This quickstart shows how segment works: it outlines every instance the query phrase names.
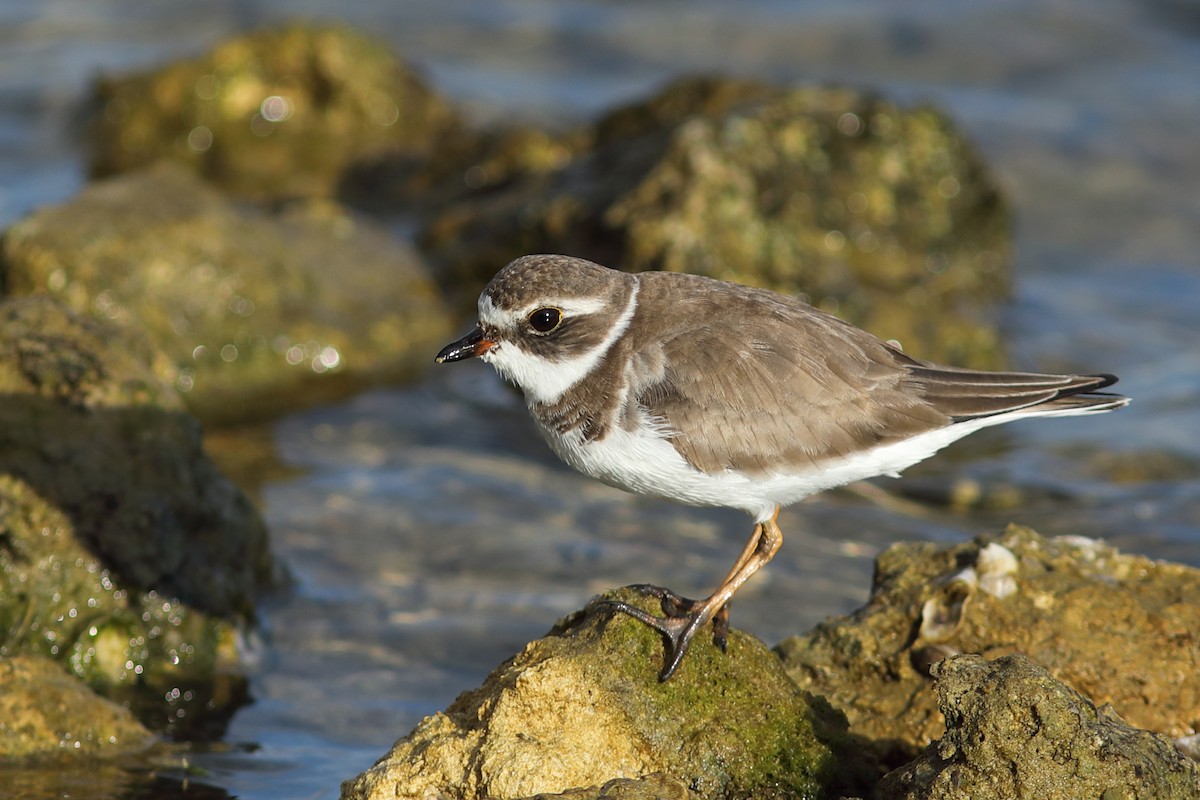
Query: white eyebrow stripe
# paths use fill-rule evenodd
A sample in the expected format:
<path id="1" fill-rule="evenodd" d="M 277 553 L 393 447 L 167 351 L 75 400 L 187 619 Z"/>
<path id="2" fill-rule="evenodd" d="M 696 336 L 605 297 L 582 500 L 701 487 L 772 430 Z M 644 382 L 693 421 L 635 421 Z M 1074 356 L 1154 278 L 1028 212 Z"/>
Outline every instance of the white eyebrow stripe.
<path id="1" fill-rule="evenodd" d="M 595 313 L 604 309 L 607 305 L 603 300 L 596 298 L 555 298 L 551 297 L 530 305 L 520 311 L 518 315 L 522 318 L 538 308 L 549 307 L 558 308 L 568 315 L 582 315 Z"/>
<path id="2" fill-rule="evenodd" d="M 479 319 L 481 323 L 494 327 L 502 327 L 507 320 L 523 319 L 538 308 L 551 307 L 560 309 L 567 316 L 592 314 L 603 310 L 606 306 L 605 300 L 597 298 L 546 298 L 513 312 L 505 312 L 496 307 L 489 296 L 481 295 L 478 305 Z M 635 282 L 635 293 L 638 286 Z"/>

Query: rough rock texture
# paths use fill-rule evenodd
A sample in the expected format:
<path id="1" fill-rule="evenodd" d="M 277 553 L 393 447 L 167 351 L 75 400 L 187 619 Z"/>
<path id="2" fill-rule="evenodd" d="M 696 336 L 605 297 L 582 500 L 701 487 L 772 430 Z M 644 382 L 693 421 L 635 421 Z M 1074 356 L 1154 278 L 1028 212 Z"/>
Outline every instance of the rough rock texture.
<path id="1" fill-rule="evenodd" d="M 1102 543 L 1080 537 L 1044 538 L 1029 529 L 1011 525 L 1004 533 L 949 547 L 926 543 L 894 545 L 878 558 L 870 602 L 854 614 L 826 621 L 805 636 L 788 639 L 778 647 L 788 672 L 802 688 L 824 697 L 848 716 L 852 733 L 872 741 L 886 764 L 898 766 L 944 732 L 943 718 L 927 676 L 930 666 L 948 654 L 976 653 L 992 658 L 1020 652 L 1099 704 L 1109 703 L 1129 724 L 1177 737 L 1197 732 L 1200 717 L 1200 570 L 1120 553 Z"/>
<path id="2" fill-rule="evenodd" d="M 634 779 L 615 779 L 600 786 L 569 790 L 563 793 L 534 795 L 530 800 L 549 800 L 553 798 L 561 798 L 565 800 L 699 800 L 703 796 L 690 789 L 684 781 L 661 773 L 655 773 L 644 778 Z"/>
<path id="3" fill-rule="evenodd" d="M 939 705 L 947 721 L 947 733 L 916 760 L 885 777 L 879 788 L 879 800 L 947 800 L 965 798 L 1063 800 L 1191 800 L 1200 796 L 1200 768 L 1181 755 L 1165 736 L 1129 727 L 1110 709 L 1097 710 L 1093 703 L 1022 656 L 1011 655 L 990 662 L 979 656 L 957 656 L 940 662 L 932 668 Z"/>
<path id="4" fill-rule="evenodd" d="M 426 718 L 370 770 L 342 786 L 343 798 L 421 797 L 425 796 L 514 798 L 573 790 L 575 797 L 637 797 L 670 786 L 670 795 L 685 797 L 685 785 L 699 797 L 824 797 L 873 779 L 873 765 L 849 747 L 836 713 L 794 688 L 772 653 L 756 640 L 735 630 L 730 637 L 728 654 L 722 654 L 707 640 L 696 642 L 677 675 L 664 684 L 657 681 L 664 648 L 658 634 L 627 617 L 594 610 L 577 614 L 495 671 L 479 689 L 462 694 L 446 711 Z M 644 604 L 648 601 L 625 592 L 622 597 Z M 655 781 L 609 784 L 614 779 Z"/>
<path id="5" fill-rule="evenodd" d="M 341 25 L 293 25 L 229 39 L 205 55 L 133 75 L 100 79 L 94 89 L 96 110 L 91 138 L 91 173 L 101 177 L 139 167 L 165 157 L 188 165 L 198 174 L 228 190 L 250 197 L 334 194 L 348 168 L 386 156 L 421 157 L 462 129 L 457 114 L 379 41 Z"/>
<path id="6" fill-rule="evenodd" d="M 675 84 L 645 103 L 616 110 L 585 133 L 572 134 L 559 150 L 561 165 L 548 158 L 504 169 L 483 160 L 465 169 L 466 183 L 480 186 L 477 194 L 447 209 L 424 229 L 421 244 L 447 271 L 446 282 L 465 304 L 507 260 L 528 252 L 564 252 L 633 271 L 661 269 L 695 272 L 803 295 L 886 338 L 897 338 L 915 355 L 984 366 L 999 360 L 998 335 L 984 312 L 1007 291 L 1009 233 L 1006 203 L 977 154 L 943 115 L 927 108 L 907 111 L 874 97 L 843 89 L 812 88 L 787 90 L 747 82 L 691 79 Z"/>
<path id="7" fill-rule="evenodd" d="M 274 570 L 264 525 L 247 498 L 215 469 L 202 450 L 199 424 L 184 412 L 178 394 L 161 378 L 171 370 L 164 357 L 131 331 L 75 314 L 44 295 L 0 301 L 0 636 L 0 657 L 28 651 L 50 657 L 99 690 L 133 703 L 141 718 L 153 726 L 190 726 L 197 718 L 225 714 L 244 700 L 244 679 L 237 674 L 236 628 L 252 615 L 255 592 L 273 582 Z"/>
<path id="8" fill-rule="evenodd" d="M 404 376 L 427 364 L 450 333 L 440 296 L 417 256 L 387 234 L 327 203 L 306 204 L 271 215 L 236 206 L 180 167 L 162 166 L 91 185 L 68 204 L 41 210 L 14 225 L 0 241 L 0 289 L 13 296 L 47 292 L 78 312 L 144 331 L 175 365 L 174 383 L 184 395 L 190 410 L 208 422 L 230 422 L 263 416 L 345 392 L 366 382 Z"/>
<path id="9" fill-rule="evenodd" d="M 37 657 L 20 655 L 0 658 L 0 760 L 27 759 L 61 755 L 110 756 L 141 750 L 154 741 L 154 735 L 136 720 L 128 710 L 98 696 L 51 661 Z"/>

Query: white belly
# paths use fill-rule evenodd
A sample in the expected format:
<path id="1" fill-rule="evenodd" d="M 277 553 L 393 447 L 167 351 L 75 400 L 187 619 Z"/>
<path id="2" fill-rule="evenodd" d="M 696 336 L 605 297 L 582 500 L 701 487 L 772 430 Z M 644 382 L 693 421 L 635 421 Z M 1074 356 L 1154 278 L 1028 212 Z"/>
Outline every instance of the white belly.
<path id="1" fill-rule="evenodd" d="M 830 459 L 815 466 L 755 475 L 728 470 L 706 474 L 694 468 L 673 447 L 662 431 L 646 429 L 634 433 L 615 427 L 603 439 L 585 442 L 577 431 L 562 434 L 539 426 L 543 435 L 557 455 L 576 470 L 621 489 L 664 498 L 691 505 L 728 507 L 743 510 L 760 522 L 770 517 L 776 506 L 786 506 L 821 491 L 879 475 L 897 477 L 902 470 L 925 459 L 952 442 L 979 429 L 1025 416 L 1042 416 L 1027 410 L 955 424 L 842 458 Z"/>

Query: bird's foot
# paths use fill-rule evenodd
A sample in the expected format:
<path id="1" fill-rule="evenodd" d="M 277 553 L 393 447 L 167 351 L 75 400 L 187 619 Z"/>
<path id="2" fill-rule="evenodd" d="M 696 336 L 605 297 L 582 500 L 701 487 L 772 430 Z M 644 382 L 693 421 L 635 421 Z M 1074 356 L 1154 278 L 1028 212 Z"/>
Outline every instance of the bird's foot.
<path id="1" fill-rule="evenodd" d="M 650 584 L 637 584 L 626 587 L 641 594 L 658 598 L 664 613 L 669 617 L 679 617 L 686 618 L 696 614 L 700 610 L 706 608 L 709 601 L 686 598 L 664 587 Z M 714 643 L 722 652 L 726 652 L 730 610 L 727 602 L 712 617 Z"/>
<path id="2" fill-rule="evenodd" d="M 711 602 L 695 600 L 681 596 L 666 588 L 647 584 L 640 584 L 627 587 L 642 594 L 659 599 L 665 616 L 659 617 L 624 602 L 612 600 L 599 600 L 601 604 L 628 615 L 659 632 L 666 642 L 666 659 L 658 680 L 664 681 L 671 677 L 680 665 L 697 631 L 711 618 L 713 625 L 713 642 L 724 652 L 726 648 L 729 620 L 729 610 L 727 602 L 714 613 L 711 609 Z"/>

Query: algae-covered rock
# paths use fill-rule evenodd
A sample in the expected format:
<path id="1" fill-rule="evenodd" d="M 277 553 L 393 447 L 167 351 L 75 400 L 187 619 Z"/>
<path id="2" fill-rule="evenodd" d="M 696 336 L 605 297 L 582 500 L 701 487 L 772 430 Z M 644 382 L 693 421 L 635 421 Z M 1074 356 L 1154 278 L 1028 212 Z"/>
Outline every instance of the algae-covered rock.
<path id="1" fill-rule="evenodd" d="M 260 417 L 346 392 L 367 382 L 403 377 L 426 365 L 450 332 L 438 291 L 413 252 L 378 229 L 328 203 L 298 205 L 273 215 L 237 206 L 180 167 L 163 166 L 93 184 L 69 203 L 39 211 L 12 226 L 0 242 L 0 285 L 9 295 L 48 293 L 79 312 L 143 331 L 175 364 L 174 384 L 184 394 L 189 410 L 208 422 L 230 422 Z"/>
<path id="2" fill-rule="evenodd" d="M 263 523 L 247 498 L 215 469 L 202 450 L 199 424 L 185 413 L 177 393 L 161 379 L 168 370 L 165 359 L 131 331 L 75 314 L 44 295 L 0 301 L 0 636 L 0 657 L 29 652 L 51 658 L 98 690 L 133 704 L 141 719 L 152 726 L 188 728 L 225 715 L 244 701 L 245 686 L 235 642 L 238 629 L 252 616 L 255 593 L 273 582 L 274 568 Z"/>
<path id="3" fill-rule="evenodd" d="M 101 78 L 94 88 L 96 110 L 90 140 L 92 175 L 105 176 L 140 167 L 165 157 L 188 165 L 194 172 L 232 192 L 251 197 L 334 194 L 345 171 L 360 162 L 398 155 L 421 157 L 459 131 L 462 123 L 448 104 L 428 88 L 412 68 L 396 58 L 382 42 L 345 26 L 297 24 L 229 39 L 204 55 L 133 75 Z"/>
<path id="4" fill-rule="evenodd" d="M 154 740 L 154 735 L 133 717 L 128 709 L 100 697 L 49 660 L 32 656 L 18 655 L 0 658 L 0 761 L 22 760 L 62 755 L 111 756 L 142 750 Z"/>
<path id="5" fill-rule="evenodd" d="M 913 762 L 885 777 L 879 786 L 879 800 L 947 800 L 965 798 L 1063 800 L 1094 798 L 1101 800 L 1191 800 L 1200 796 L 1200 768 L 1181 755 L 1165 736 L 1130 727 L 1109 709 L 1101 709 L 1024 656 L 1010 655 L 990 662 L 982 657 L 965 655 L 946 659 L 932 668 L 939 705 L 947 721 L 946 733 Z"/>
<path id="6" fill-rule="evenodd" d="M 127 581 L 113 564 L 138 554 L 139 544 L 134 538 L 127 552 L 119 549 L 114 557 L 98 554 L 67 515 L 26 483 L 3 473 L 0 467 L 0 632 L 0 661 L 25 653 L 56 661 L 60 669 L 109 698 L 130 705 L 143 723 L 182 737 L 206 738 L 220 732 L 226 718 L 246 701 L 246 687 L 236 640 L 241 623 L 195 609 L 168 593 Z M 197 564 L 198 572 L 214 565 Z M 37 706 L 38 698 L 23 701 Z"/>
<path id="7" fill-rule="evenodd" d="M 471 299 L 499 265 L 528 252 L 564 252 L 635 271 L 661 269 L 694 272 L 797 294 L 925 357 L 978 365 L 995 364 L 999 358 L 998 335 L 986 312 L 1008 289 L 1009 226 L 1005 201 L 977 153 L 945 116 L 931 109 L 903 110 L 882 99 L 846 89 L 808 88 L 788 90 L 739 81 L 685 80 L 644 103 L 614 111 L 568 148 L 575 155 L 555 170 L 497 171 L 507 179 L 498 186 L 486 181 L 477 195 L 444 211 L 425 228 L 421 243 L 447 270 L 447 281 L 462 299 Z"/>
<path id="8" fill-rule="evenodd" d="M 698 797 L 831 797 L 847 786 L 862 786 L 874 767 L 848 747 L 839 720 L 825 705 L 798 691 L 781 669 L 778 659 L 758 641 L 740 632 L 731 632 L 727 654 L 700 636 L 677 674 L 667 683 L 657 681 L 664 649 L 658 634 L 627 617 L 593 609 L 575 614 L 492 673 L 480 688 L 463 694 L 445 711 L 426 718 L 371 769 L 341 787 L 343 798 L 436 796 L 514 798 L 579 789 L 567 797 L 636 796 L 646 784 L 609 784 L 614 780 L 646 779 L 660 772 L 675 795 L 685 785 Z M 626 591 L 621 598 L 644 605 L 646 600 Z"/>
<path id="9" fill-rule="evenodd" d="M 1004 533 L 949 547 L 926 543 L 894 545 L 878 558 L 870 601 L 853 615 L 826 620 L 805 636 L 788 639 L 778 646 L 787 670 L 802 688 L 825 697 L 848 717 L 854 734 L 873 741 L 887 763 L 898 766 L 944 732 L 944 722 L 927 675 L 932 664 L 948 655 L 973 652 L 991 658 L 1021 652 L 1098 704 L 1108 703 L 1132 725 L 1176 737 L 1194 732 L 1200 713 L 1200 570 L 1120 553 L 1102 543 L 1080 537 L 1044 538 L 1029 529 L 1011 525 Z"/>
<path id="10" fill-rule="evenodd" d="M 75 314 L 44 295 L 0 300 L 0 473 L 26 483 L 69 517 L 82 544 L 104 559 L 129 585 L 179 597 L 186 603 L 225 616 L 251 616 L 255 590 L 270 583 L 273 567 L 263 522 L 244 494 L 218 472 L 202 451 L 200 425 L 186 413 L 177 393 L 162 381 L 164 362 L 135 332 Z"/>

